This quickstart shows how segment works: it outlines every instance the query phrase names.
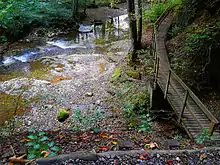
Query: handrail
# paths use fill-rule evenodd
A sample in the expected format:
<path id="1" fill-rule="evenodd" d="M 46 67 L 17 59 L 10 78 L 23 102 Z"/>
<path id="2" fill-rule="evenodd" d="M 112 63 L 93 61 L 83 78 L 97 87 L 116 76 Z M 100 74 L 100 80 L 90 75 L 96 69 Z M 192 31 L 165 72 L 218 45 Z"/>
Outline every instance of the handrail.
<path id="1" fill-rule="evenodd" d="M 168 66 L 169 72 L 167 79 L 167 83 L 165 89 L 164 98 L 166 98 L 168 92 L 171 76 L 182 86 L 185 91 L 186 92 L 184 97 L 183 106 L 180 113 L 178 121 L 181 121 L 182 116 L 184 112 L 185 106 L 186 108 L 187 100 L 188 96 L 192 97 L 191 98 L 196 104 L 203 113 L 207 116 L 210 121 L 210 135 L 212 135 L 214 131 L 216 124 L 219 124 L 219 121 L 212 114 L 207 108 L 185 83 L 182 80 L 170 67 L 171 66 Z M 155 64 L 154 68 L 156 73 L 155 74 L 155 82 L 157 82 L 158 75 L 159 69 L 159 57 L 157 57 L 156 46 L 156 32 L 158 29 L 159 25 L 160 25 L 162 20 L 164 20 L 169 13 L 171 11 L 172 7 L 168 7 L 163 13 L 157 20 L 154 25 L 153 32 L 153 47 L 155 55 Z M 196 119 L 195 115 L 193 114 L 192 114 L 195 119 Z M 199 123 L 201 126 L 200 122 Z"/>
<path id="2" fill-rule="evenodd" d="M 210 120 L 217 124 L 220 122 L 210 113 L 210 112 L 207 108 L 191 90 L 181 79 L 170 67 L 171 75 L 175 77 L 175 78 L 181 85 L 185 90 L 189 92 L 189 95 L 193 100 L 206 115 L 209 119 Z"/>

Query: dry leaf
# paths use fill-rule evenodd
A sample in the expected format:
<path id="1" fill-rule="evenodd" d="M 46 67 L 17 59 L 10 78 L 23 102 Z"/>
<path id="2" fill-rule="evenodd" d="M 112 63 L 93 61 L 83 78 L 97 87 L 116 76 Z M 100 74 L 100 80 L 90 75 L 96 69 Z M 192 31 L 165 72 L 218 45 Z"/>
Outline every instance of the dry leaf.
<path id="1" fill-rule="evenodd" d="M 145 157 L 143 156 L 138 157 L 142 160 L 145 160 Z"/>
<path id="2" fill-rule="evenodd" d="M 31 140 L 25 137 L 25 139 L 24 137 L 21 141 L 20 139 L 20 142 L 30 142 Z"/>
<path id="3" fill-rule="evenodd" d="M 100 142 L 102 140 L 98 139 L 93 140 L 96 142 Z"/>
<path id="4" fill-rule="evenodd" d="M 101 139 L 102 138 L 108 139 L 109 138 L 107 134 L 103 132 L 100 134 Z"/>
<path id="5" fill-rule="evenodd" d="M 108 151 L 109 148 L 107 147 L 102 147 L 98 149 L 100 150 L 98 151 Z"/>
<path id="6" fill-rule="evenodd" d="M 116 141 L 112 141 L 113 146 L 114 145 L 117 145 L 117 142 Z"/>
<path id="7" fill-rule="evenodd" d="M 41 154 L 44 158 L 48 157 L 50 153 L 51 152 L 43 151 L 42 150 Z"/>

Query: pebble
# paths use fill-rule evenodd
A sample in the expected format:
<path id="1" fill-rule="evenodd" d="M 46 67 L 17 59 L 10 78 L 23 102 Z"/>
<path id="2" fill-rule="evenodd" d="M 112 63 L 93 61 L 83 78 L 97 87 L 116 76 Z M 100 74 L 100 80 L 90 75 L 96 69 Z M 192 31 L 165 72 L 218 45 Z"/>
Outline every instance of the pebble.
<path id="1" fill-rule="evenodd" d="M 85 96 L 88 97 L 92 97 L 93 95 L 93 93 L 92 92 L 89 92 L 85 93 Z"/>

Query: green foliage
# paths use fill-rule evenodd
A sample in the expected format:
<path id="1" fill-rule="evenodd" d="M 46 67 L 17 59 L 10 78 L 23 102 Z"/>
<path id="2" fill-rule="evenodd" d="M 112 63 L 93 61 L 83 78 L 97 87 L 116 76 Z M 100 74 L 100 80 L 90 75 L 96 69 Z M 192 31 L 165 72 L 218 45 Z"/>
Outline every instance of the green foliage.
<path id="1" fill-rule="evenodd" d="M 32 133 L 28 136 L 27 136 L 30 141 L 26 143 L 26 146 L 28 146 L 28 151 L 27 149 L 28 155 L 28 159 L 33 159 L 37 158 L 46 157 L 45 153 L 46 154 L 47 153 L 49 154 L 48 157 L 51 157 L 56 155 L 56 152 L 60 151 L 60 148 L 57 146 L 55 146 L 53 141 L 51 142 L 49 142 L 49 138 L 47 137 L 45 132 L 38 132 L 35 130 L 29 130 L 30 133 Z"/>
<path id="2" fill-rule="evenodd" d="M 126 120 L 128 121 L 130 129 L 131 128 L 136 128 L 140 131 L 138 132 L 151 133 L 153 132 L 152 128 L 152 124 L 150 116 L 147 112 L 148 105 L 148 101 L 149 99 L 147 93 L 148 93 L 146 88 L 144 87 L 142 87 L 140 91 L 137 93 L 136 94 L 137 90 L 135 87 L 129 86 L 131 87 L 126 88 L 122 94 L 121 94 L 124 99 L 126 100 L 124 104 L 124 108 L 123 112 L 126 116 Z"/>
<path id="3" fill-rule="evenodd" d="M 64 122 L 69 116 L 69 114 L 67 110 L 62 109 L 62 110 L 59 111 L 57 115 L 57 118 L 59 122 Z"/>
<path id="4" fill-rule="evenodd" d="M 147 21 L 151 22 L 152 23 L 156 22 L 157 20 L 165 10 L 169 7 L 180 6 L 182 4 L 182 0 L 169 0 L 169 1 L 161 3 L 153 3 L 150 8 L 150 10 L 148 9 L 145 10 L 143 16 L 143 18 Z"/>
<path id="5" fill-rule="evenodd" d="M 77 108 L 74 112 L 73 116 L 74 122 L 72 125 L 73 130 L 78 131 L 84 130 L 87 129 L 91 129 L 96 132 L 98 130 L 99 130 L 98 124 L 97 122 L 102 119 L 103 116 L 102 111 L 103 110 L 87 110 L 86 112 L 82 112 L 82 110 L 78 109 Z"/>
<path id="6" fill-rule="evenodd" d="M 169 3 L 155 3 L 157 4 L 153 4 L 151 7 L 151 9 L 144 12 L 143 17 L 146 21 L 148 21 L 152 23 L 156 22 L 157 20 L 164 11 L 166 10 L 169 5 Z"/>
<path id="7" fill-rule="evenodd" d="M 142 115 L 139 117 L 140 119 L 139 132 L 143 132 L 146 133 L 146 132 L 151 134 L 152 132 L 153 134 L 152 124 L 154 123 L 152 122 L 149 114 L 145 114 L 147 115 Z"/>
<path id="8" fill-rule="evenodd" d="M 6 36 L 0 36 L 0 43 L 8 42 L 6 41 L 8 40 Z"/>
<path id="9" fill-rule="evenodd" d="M 210 136 L 210 132 L 208 128 L 203 128 L 202 131 L 201 135 L 199 135 L 201 136 L 196 139 L 197 144 L 198 143 L 203 144 L 205 140 L 214 140 L 215 138 L 215 136 Z"/>
<path id="10" fill-rule="evenodd" d="M 23 32 L 24 28 L 28 25 L 29 26 L 32 24 L 39 24 L 48 25 L 53 22 L 54 18 L 58 20 L 63 20 L 70 19 L 71 15 L 71 9 L 67 9 L 63 3 L 59 1 L 47 2 L 46 2 L 38 0 L 20 0 L 22 1 L 14 0 L 10 0 L 6 1 L 0 0 L 0 28 L 6 29 L 11 34 L 16 34 L 20 32 Z"/>
<path id="11" fill-rule="evenodd" d="M 112 75 L 112 81 L 114 81 L 118 79 L 121 75 L 121 69 L 119 68 L 120 69 L 116 69 Z"/>
<path id="12" fill-rule="evenodd" d="M 187 38 L 186 41 L 184 49 L 185 52 L 192 55 L 205 55 L 208 48 L 210 42 L 212 42 L 213 35 L 212 32 L 207 29 L 200 29 L 193 33 L 189 33 Z"/>

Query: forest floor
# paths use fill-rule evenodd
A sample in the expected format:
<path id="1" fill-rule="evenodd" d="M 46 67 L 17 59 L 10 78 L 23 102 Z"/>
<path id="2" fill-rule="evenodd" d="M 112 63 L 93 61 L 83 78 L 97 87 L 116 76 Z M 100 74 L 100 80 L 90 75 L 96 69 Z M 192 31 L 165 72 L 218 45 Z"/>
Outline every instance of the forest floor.
<path id="1" fill-rule="evenodd" d="M 140 57 L 140 61 L 144 61 L 145 65 L 141 65 L 137 70 L 142 74 L 141 79 L 135 79 L 126 75 L 127 65 L 127 54 L 130 48 L 130 39 L 123 38 L 106 44 L 103 52 L 103 46 L 98 46 L 94 49 L 84 49 L 83 51 L 66 54 L 62 54 L 44 57 L 39 61 L 45 65 L 49 65 L 50 70 L 41 70 L 38 74 L 38 78 L 20 77 L 11 79 L 0 83 L 0 90 L 7 94 L 14 94 L 21 93 L 29 100 L 33 100 L 28 108 L 28 112 L 20 116 L 15 117 L 15 125 L 7 121 L 5 129 L 1 132 L 0 143 L 0 163 L 7 164 L 9 158 L 14 156 L 10 146 L 15 150 L 16 157 L 26 153 L 31 148 L 26 145 L 31 140 L 26 137 L 32 133 L 26 131 L 31 128 L 40 131 L 44 131 L 49 139 L 48 143 L 53 141 L 61 150 L 56 154 L 66 154 L 77 151 L 90 151 L 99 152 L 125 150 L 144 149 L 170 149 L 168 140 L 172 139 L 179 144 L 172 149 L 195 149 L 204 147 L 193 142 L 175 125 L 173 121 L 153 121 L 153 134 L 147 134 L 141 133 L 136 129 L 129 129 L 128 123 L 123 113 L 123 107 L 121 99 L 117 94 L 118 90 L 122 92 L 127 89 L 126 82 L 129 82 L 132 88 L 144 87 L 151 80 L 152 64 L 148 64 L 152 59 L 148 52 Z M 88 10 L 88 20 L 100 20 L 124 14 L 126 11 L 122 9 L 120 13 L 110 12 L 106 13 L 106 8 L 102 9 L 94 9 Z M 60 109 L 68 109 L 70 116 L 63 124 L 57 120 L 57 114 Z M 121 68 L 122 74 L 119 82 L 116 87 L 111 81 L 113 72 L 118 68 Z M 144 43 L 150 43 L 151 30 L 147 29 L 145 36 Z M 97 120 L 96 112 L 99 112 L 101 119 Z M 80 110 L 80 116 L 76 115 L 76 110 Z M 82 121 L 75 122 L 81 116 Z M 150 148 L 146 148 L 146 144 L 151 144 Z M 13 135 L 11 130 L 16 130 Z M 93 127 L 99 130 L 89 129 Z M 127 95 L 126 92 L 122 98 Z M 82 131 L 75 131 L 79 129 Z"/>

